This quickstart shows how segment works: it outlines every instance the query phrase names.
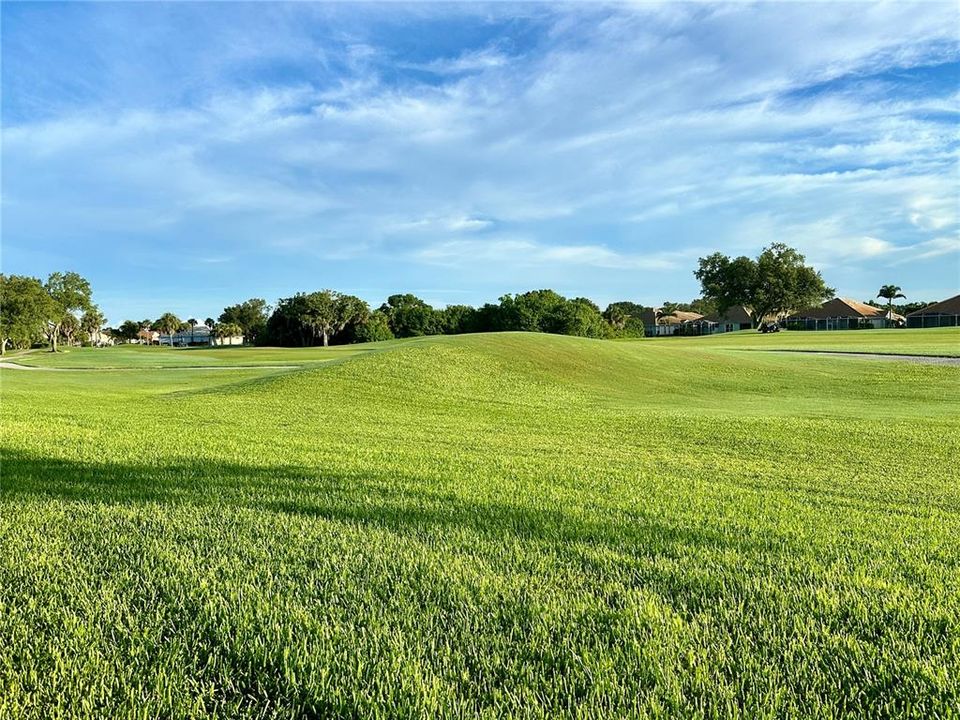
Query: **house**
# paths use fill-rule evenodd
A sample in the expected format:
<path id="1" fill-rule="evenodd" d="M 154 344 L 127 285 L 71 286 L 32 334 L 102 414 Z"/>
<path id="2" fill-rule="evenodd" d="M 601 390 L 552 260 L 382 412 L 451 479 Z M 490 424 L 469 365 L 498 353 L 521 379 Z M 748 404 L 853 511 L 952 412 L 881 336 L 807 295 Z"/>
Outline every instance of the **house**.
<path id="1" fill-rule="evenodd" d="M 210 328 L 205 325 L 199 324 L 193 327 L 178 331 L 172 335 L 164 334 L 161 335 L 161 345 L 171 345 L 177 347 L 202 346 L 209 346 L 213 337 Z"/>
<path id="2" fill-rule="evenodd" d="M 939 327 L 954 327 L 960 325 L 960 294 L 910 313 L 906 317 L 906 325 L 910 328 Z"/>
<path id="3" fill-rule="evenodd" d="M 115 338 L 105 329 L 101 328 L 95 330 L 90 333 L 90 342 L 92 346 L 101 347 L 111 346 L 115 344 Z"/>
<path id="4" fill-rule="evenodd" d="M 159 344 L 160 338 L 161 337 L 158 331 L 147 329 L 141 329 L 137 334 L 137 340 L 140 344 L 151 345 Z"/>
<path id="5" fill-rule="evenodd" d="M 752 329 L 754 325 L 749 311 L 745 306 L 739 305 L 730 308 L 722 314 L 712 314 L 690 322 L 691 329 L 697 334 L 710 334 Z"/>
<path id="6" fill-rule="evenodd" d="M 642 315 L 646 336 L 659 336 L 684 334 L 686 325 L 695 321 L 700 320 L 703 316 L 699 313 L 683 311 L 675 311 L 669 314 L 663 314 L 660 308 L 645 311 Z"/>
<path id="7" fill-rule="evenodd" d="M 232 346 L 236 345 L 239 346 L 244 344 L 244 336 L 242 335 L 238 335 L 223 337 L 219 337 L 213 336 L 210 341 L 209 345 L 222 346 Z"/>
<path id="8" fill-rule="evenodd" d="M 243 335 L 238 335 L 226 337 L 218 337 L 207 325 L 199 324 L 193 327 L 178 331 L 171 336 L 166 334 L 159 335 L 161 345 L 171 345 L 175 347 L 239 345 L 243 345 L 244 339 Z"/>
<path id="9" fill-rule="evenodd" d="M 788 316 L 786 320 L 786 328 L 793 330 L 835 330 L 858 329 L 868 327 L 879 328 L 892 327 L 902 323 L 904 319 L 901 315 L 851 299 L 838 297 L 824 303 L 818 307 L 805 309 Z"/>

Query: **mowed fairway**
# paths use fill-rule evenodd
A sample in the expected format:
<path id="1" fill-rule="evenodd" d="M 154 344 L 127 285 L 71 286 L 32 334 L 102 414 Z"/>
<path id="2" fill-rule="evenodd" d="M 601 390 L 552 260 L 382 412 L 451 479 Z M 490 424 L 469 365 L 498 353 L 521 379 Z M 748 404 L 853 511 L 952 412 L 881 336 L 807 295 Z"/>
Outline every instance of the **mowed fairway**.
<path id="1" fill-rule="evenodd" d="M 390 342 L 368 349 L 160 351 L 123 349 L 21 358 L 31 364 L 139 368 L 126 371 L 28 372 L 2 369 L 2 501 L 0 521 L 0 718 L 540 717 L 951 718 L 960 706 L 960 368 L 751 350 L 811 343 L 858 350 L 871 341 L 884 351 L 960 355 L 960 332 L 941 330 L 731 336 L 699 339 L 616 342 L 530 334 L 495 334 Z M 220 364 L 304 365 L 303 369 L 154 370 L 150 352 Z"/>

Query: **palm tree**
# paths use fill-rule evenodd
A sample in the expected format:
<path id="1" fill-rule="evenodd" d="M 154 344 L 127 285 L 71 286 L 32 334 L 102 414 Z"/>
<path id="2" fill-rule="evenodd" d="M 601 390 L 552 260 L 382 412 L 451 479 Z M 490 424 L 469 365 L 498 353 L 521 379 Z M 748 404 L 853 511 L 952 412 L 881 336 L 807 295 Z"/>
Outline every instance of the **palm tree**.
<path id="1" fill-rule="evenodd" d="M 173 347 L 174 343 L 174 333 L 176 333 L 180 325 L 180 320 L 173 314 L 168 312 L 163 314 L 154 324 L 154 327 L 162 333 L 168 334 L 170 346 Z"/>
<path id="2" fill-rule="evenodd" d="M 615 307 L 609 310 L 607 319 L 611 326 L 619 330 L 623 329 L 630 318 L 629 314 L 621 308 Z"/>
<path id="3" fill-rule="evenodd" d="M 223 345 L 225 340 L 229 338 L 231 342 L 228 344 L 232 344 L 232 337 L 240 336 L 243 332 L 241 327 L 237 324 L 233 323 L 220 323 L 216 325 L 215 331 L 215 335 L 218 339 L 220 345 Z"/>
<path id="4" fill-rule="evenodd" d="M 193 318 L 189 318 L 186 323 L 190 326 L 191 334 L 191 346 L 194 341 L 194 331 L 195 327 L 198 323 L 197 319 Z"/>
<path id="5" fill-rule="evenodd" d="M 888 308 L 887 320 L 889 324 L 891 318 L 893 302 L 896 299 L 901 298 L 906 299 L 905 295 L 901 293 L 902 288 L 892 284 L 888 284 L 881 287 L 878 293 L 877 297 L 887 299 L 888 303 L 887 310 Z"/>

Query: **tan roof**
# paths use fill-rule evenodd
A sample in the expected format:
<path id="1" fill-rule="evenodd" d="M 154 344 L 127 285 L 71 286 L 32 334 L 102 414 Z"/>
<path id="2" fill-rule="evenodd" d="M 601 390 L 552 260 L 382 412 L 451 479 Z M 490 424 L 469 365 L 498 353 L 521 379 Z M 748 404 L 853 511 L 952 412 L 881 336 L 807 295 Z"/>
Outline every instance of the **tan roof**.
<path id="1" fill-rule="evenodd" d="M 914 316 L 933 315 L 943 314 L 948 315 L 960 314 L 960 294 L 908 314 L 908 317 Z"/>
<path id="2" fill-rule="evenodd" d="M 886 316 L 886 310 L 851 299 L 838 297 L 826 302 L 819 307 L 806 309 L 792 314 L 790 318 L 808 318 L 815 319 L 838 318 L 873 318 Z"/>
<path id="3" fill-rule="evenodd" d="M 729 308 L 725 313 L 721 314 L 714 313 L 703 318 L 709 322 L 722 324 L 729 323 L 752 323 L 749 311 L 744 306 L 740 305 Z"/>
<path id="4" fill-rule="evenodd" d="M 645 325 L 651 325 L 655 324 L 668 325 L 675 325 L 690 321 L 697 320 L 703 317 L 700 313 L 682 311 L 678 311 L 665 315 L 655 315 L 655 311 L 643 311 L 641 316 Z"/>
<path id="5" fill-rule="evenodd" d="M 676 311 L 668 315 L 662 315 L 657 318 L 657 323 L 664 325 L 675 325 L 693 321 L 700 320 L 703 316 L 699 313 L 683 311 Z"/>

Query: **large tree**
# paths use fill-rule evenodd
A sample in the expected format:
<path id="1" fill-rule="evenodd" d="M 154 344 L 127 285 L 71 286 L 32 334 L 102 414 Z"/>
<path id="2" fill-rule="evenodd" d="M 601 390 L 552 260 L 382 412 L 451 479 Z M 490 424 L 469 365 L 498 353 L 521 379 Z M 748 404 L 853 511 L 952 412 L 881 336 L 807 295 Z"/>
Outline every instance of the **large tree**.
<path id="1" fill-rule="evenodd" d="M 331 338 L 341 332 L 350 324 L 362 322 L 369 314 L 369 308 L 365 302 L 358 297 L 340 293 L 330 290 L 325 290 L 312 293 L 308 296 L 308 305 L 306 319 L 308 326 L 312 328 L 315 337 L 321 338 L 323 347 L 328 346 Z"/>
<path id="2" fill-rule="evenodd" d="M 418 297 L 409 293 L 390 295 L 378 310 L 386 316 L 392 332 L 397 337 L 409 337 L 439 334 L 440 330 L 438 317 L 435 309 Z"/>
<path id="3" fill-rule="evenodd" d="M 219 323 L 234 323 L 240 326 L 246 342 L 253 343 L 262 342 L 266 330 L 270 307 L 263 298 L 252 298 L 244 302 L 226 307 L 219 317 Z"/>
<path id="4" fill-rule="evenodd" d="M 556 310 L 552 319 L 552 326 L 549 332 L 586 337 L 601 338 L 609 335 L 609 326 L 604 320 L 598 307 L 589 299 L 580 297 L 568 300 Z"/>
<path id="5" fill-rule="evenodd" d="M 306 293 L 298 293 L 292 297 L 280 299 L 267 324 L 267 334 L 273 344 L 289 346 L 294 345 L 306 346 L 312 336 L 312 329 L 306 324 L 305 319 L 309 304 Z"/>
<path id="6" fill-rule="evenodd" d="M 326 346 L 332 341 L 349 341 L 352 335 L 369 314 L 369 306 L 360 298 L 330 290 L 309 293 L 299 293 L 289 298 L 281 298 L 268 322 L 266 335 L 271 341 L 281 345 L 310 345 L 319 342 Z"/>
<path id="7" fill-rule="evenodd" d="M 153 329 L 169 336 L 169 343 L 172 348 L 174 344 L 173 336 L 179 329 L 182 321 L 173 313 L 167 312 L 160 316 L 153 324 Z"/>
<path id="8" fill-rule="evenodd" d="M 362 322 L 358 323 L 353 333 L 353 342 L 375 342 L 393 339 L 394 335 L 384 314 L 378 310 L 372 313 Z"/>
<path id="9" fill-rule="evenodd" d="M 124 320 L 115 332 L 118 337 L 124 341 L 131 342 L 137 338 L 140 331 L 142 329 L 140 323 L 130 320 Z"/>
<path id="10" fill-rule="evenodd" d="M 473 307 L 466 305 L 449 305 L 443 309 L 435 311 L 437 326 L 442 334 L 457 334 L 471 332 L 475 332 L 476 324 L 475 317 L 477 312 Z"/>
<path id="11" fill-rule="evenodd" d="M 748 309 L 755 326 L 767 316 L 781 314 L 820 303 L 834 295 L 834 289 L 826 286 L 819 272 L 805 264 L 805 257 L 796 250 L 781 243 L 774 243 L 762 251 L 756 260 L 743 256 L 732 259 L 718 252 L 699 260 L 699 268 L 694 274 L 701 284 L 704 299 L 714 303 L 718 313 L 723 313 L 732 307 L 742 305 Z"/>
<path id="12" fill-rule="evenodd" d="M 74 313 L 88 310 L 91 306 L 91 289 L 88 281 L 75 272 L 69 272 L 63 273 L 57 272 L 50 275 L 44 287 L 52 302 L 47 320 L 48 328 L 47 334 L 50 341 L 52 352 L 56 352 L 58 339 L 62 332 L 65 323 L 71 323 L 77 321 Z"/>
<path id="13" fill-rule="evenodd" d="M 0 274 L 0 355 L 4 354 L 8 343 L 15 347 L 28 347 L 36 340 L 42 338 L 48 321 L 54 315 L 53 302 L 40 280 L 32 277 Z"/>
<path id="14" fill-rule="evenodd" d="M 560 314 L 567 301 L 563 296 L 550 289 L 539 289 L 515 295 L 506 294 L 500 298 L 500 312 L 503 329 L 536 332 L 562 332 L 558 328 Z"/>
<path id="15" fill-rule="evenodd" d="M 74 344 L 74 339 L 82 329 L 80 320 L 72 313 L 66 313 L 63 317 L 60 324 L 60 333 L 65 340 L 68 346 Z"/>
<path id="16" fill-rule="evenodd" d="M 609 304 L 603 314 L 604 319 L 609 323 L 616 335 L 626 337 L 643 337 L 645 330 L 643 318 L 643 313 L 653 309 L 628 301 L 621 301 Z"/>

